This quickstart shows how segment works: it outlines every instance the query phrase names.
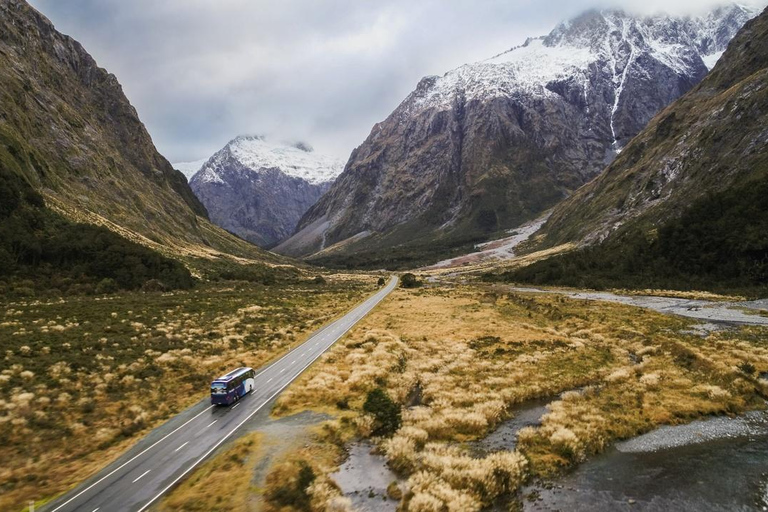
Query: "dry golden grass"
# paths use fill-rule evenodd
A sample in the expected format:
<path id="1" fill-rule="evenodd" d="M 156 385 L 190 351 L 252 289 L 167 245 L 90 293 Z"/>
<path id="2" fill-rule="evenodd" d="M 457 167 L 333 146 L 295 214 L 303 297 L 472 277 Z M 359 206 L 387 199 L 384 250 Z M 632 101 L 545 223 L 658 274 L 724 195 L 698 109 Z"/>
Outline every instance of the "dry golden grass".
<path id="1" fill-rule="evenodd" d="M 150 429 L 207 395 L 209 380 L 239 364 L 258 367 L 304 339 L 308 333 L 347 310 L 374 289 L 375 277 L 329 277 L 326 285 L 301 284 L 269 287 L 234 282 L 204 285 L 190 292 L 120 294 L 107 297 L 76 297 L 46 301 L 5 302 L 0 321 L 0 347 L 5 358 L 0 383 L 0 510 L 18 510 L 31 499 L 45 500 L 69 489 L 114 459 Z"/>
<path id="2" fill-rule="evenodd" d="M 679 423 L 706 414 L 737 413 L 762 406 L 768 390 L 764 384 L 736 368 L 748 361 L 759 371 L 768 371 L 768 337 L 765 329 L 747 328 L 714 334 L 705 339 L 685 333 L 692 321 L 621 305 L 572 300 L 557 296 L 512 293 L 462 286 L 395 292 L 279 398 L 274 413 L 282 415 L 308 409 L 337 412 L 339 429 L 349 435 L 370 436 L 374 420 L 361 411 L 367 392 L 381 386 L 402 408 L 402 426 L 390 439 L 378 440 L 392 467 L 410 479 L 402 505 L 405 510 L 476 510 L 514 488 L 529 474 L 550 475 L 602 449 L 615 439 L 633 436 L 663 423 Z M 520 434 L 519 450 L 475 458 L 462 448 L 462 442 L 482 437 L 508 416 L 511 405 L 533 398 L 563 394 L 562 399 L 554 401 L 540 428 L 526 430 Z"/>

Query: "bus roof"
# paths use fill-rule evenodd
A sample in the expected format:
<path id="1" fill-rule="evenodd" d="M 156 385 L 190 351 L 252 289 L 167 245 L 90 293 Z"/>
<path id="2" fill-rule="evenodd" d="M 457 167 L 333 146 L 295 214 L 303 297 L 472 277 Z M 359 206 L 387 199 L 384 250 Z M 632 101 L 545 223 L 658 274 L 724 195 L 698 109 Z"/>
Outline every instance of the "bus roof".
<path id="1" fill-rule="evenodd" d="M 252 368 L 248 367 L 240 367 L 230 372 L 225 375 L 214 380 L 217 381 L 222 381 L 226 382 L 240 375 L 252 370 Z"/>

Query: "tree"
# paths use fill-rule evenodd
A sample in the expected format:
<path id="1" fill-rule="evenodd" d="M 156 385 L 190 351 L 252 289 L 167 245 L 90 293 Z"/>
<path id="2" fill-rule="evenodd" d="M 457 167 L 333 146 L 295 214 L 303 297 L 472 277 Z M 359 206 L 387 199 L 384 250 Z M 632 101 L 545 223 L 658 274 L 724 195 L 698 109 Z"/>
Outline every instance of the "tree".
<path id="1" fill-rule="evenodd" d="M 417 280 L 416 276 L 411 273 L 404 273 L 401 278 L 401 287 L 406 288 L 415 288 L 421 286 L 421 282 Z"/>
<path id="2" fill-rule="evenodd" d="M 393 434 L 400 426 L 402 421 L 400 408 L 388 395 L 382 388 L 375 388 L 367 394 L 363 409 L 367 413 L 373 415 L 376 423 L 373 430 L 373 434 L 378 435 L 385 436 Z"/>
<path id="3" fill-rule="evenodd" d="M 380 277 L 378 280 L 377 285 L 380 287 L 385 285 L 386 283 L 386 281 L 384 277 Z"/>

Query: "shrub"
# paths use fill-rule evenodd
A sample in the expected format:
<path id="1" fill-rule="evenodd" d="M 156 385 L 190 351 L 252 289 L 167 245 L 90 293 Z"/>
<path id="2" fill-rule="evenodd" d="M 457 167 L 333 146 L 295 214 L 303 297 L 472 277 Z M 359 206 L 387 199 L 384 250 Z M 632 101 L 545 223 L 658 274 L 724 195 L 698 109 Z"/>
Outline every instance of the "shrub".
<path id="1" fill-rule="evenodd" d="M 267 489 L 266 494 L 267 500 L 281 507 L 293 507 L 299 510 L 310 510 L 310 496 L 307 490 L 317 477 L 309 464 L 303 460 L 296 463 L 286 463 L 276 468 L 267 478 Z"/>
<path id="2" fill-rule="evenodd" d="M 739 370 L 745 374 L 750 376 L 755 374 L 756 372 L 756 367 L 751 363 L 747 361 L 740 363 L 737 367 Z"/>
<path id="3" fill-rule="evenodd" d="M 320 275 L 318 275 L 313 279 L 313 283 L 317 285 L 322 285 L 326 284 L 326 281 L 324 277 Z"/>
<path id="4" fill-rule="evenodd" d="M 377 282 L 377 285 L 380 287 L 385 285 L 386 283 L 386 281 L 384 277 L 380 277 Z"/>
<path id="5" fill-rule="evenodd" d="M 114 279 L 108 278 L 103 278 L 97 285 L 95 291 L 98 294 L 110 294 L 114 293 L 118 291 L 119 287 L 117 283 Z"/>
<path id="6" fill-rule="evenodd" d="M 376 423 L 372 432 L 375 435 L 388 436 L 395 432 L 400 426 L 402 422 L 400 407 L 391 399 L 383 389 L 376 388 L 368 392 L 363 408 L 364 411 L 374 416 Z"/>
<path id="7" fill-rule="evenodd" d="M 155 279 L 150 279 L 144 283 L 141 289 L 145 292 L 163 292 L 168 290 L 168 287 L 164 283 L 159 280 Z"/>
<path id="8" fill-rule="evenodd" d="M 421 282 L 417 279 L 415 275 L 411 273 L 406 273 L 402 275 L 401 280 L 400 286 L 404 288 L 416 288 L 421 286 Z"/>

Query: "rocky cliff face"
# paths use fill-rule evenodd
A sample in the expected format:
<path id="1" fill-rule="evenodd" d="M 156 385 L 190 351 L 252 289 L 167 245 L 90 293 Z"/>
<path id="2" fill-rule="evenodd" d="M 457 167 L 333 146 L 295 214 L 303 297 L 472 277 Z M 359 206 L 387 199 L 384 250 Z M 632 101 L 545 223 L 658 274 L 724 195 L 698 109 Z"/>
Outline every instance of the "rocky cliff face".
<path id="1" fill-rule="evenodd" d="M 755 13 L 733 5 L 697 19 L 662 16 L 640 18 L 617 11 L 593 11 L 558 26 L 548 36 L 529 40 L 524 45 L 487 60 L 458 68 L 441 77 L 426 77 L 387 119 L 374 127 L 367 140 L 353 152 L 345 170 L 327 194 L 301 218 L 296 235 L 276 248 L 286 254 L 321 257 L 329 262 L 352 254 L 375 265 L 387 263 L 385 248 L 429 254 L 435 243 L 446 246 L 480 238 L 500 229 L 516 226 L 555 204 L 595 176 L 658 111 L 702 80 L 736 31 Z"/>
<path id="2" fill-rule="evenodd" d="M 564 242 L 591 244 L 617 237 L 631 229 L 647 232 L 651 239 L 655 229 L 680 215 L 697 200 L 768 176 L 768 16 L 767 10 L 743 28 L 712 71 L 701 84 L 661 113 L 633 140 L 605 172 L 556 208 L 544 230 L 543 245 L 554 245 Z"/>
<path id="3" fill-rule="evenodd" d="M 303 143 L 291 144 L 280 144 L 269 141 L 262 137 L 244 136 L 234 139 L 207 161 L 190 180 L 191 189 L 208 209 L 212 222 L 262 247 L 273 246 L 293 233 L 300 218 L 328 189 L 343 168 L 343 161 L 316 153 L 311 147 Z"/>
<path id="4" fill-rule="evenodd" d="M 101 224 L 141 243 L 176 250 L 182 247 L 227 250 L 243 255 L 264 254 L 209 223 L 205 209 L 191 191 L 184 176 L 157 152 L 148 133 L 114 75 L 101 68 L 77 41 L 56 31 L 50 21 L 22 0 L 0 0 L 0 160 L 3 166 L 20 175 L 44 195 L 48 205 L 75 220 Z"/>

